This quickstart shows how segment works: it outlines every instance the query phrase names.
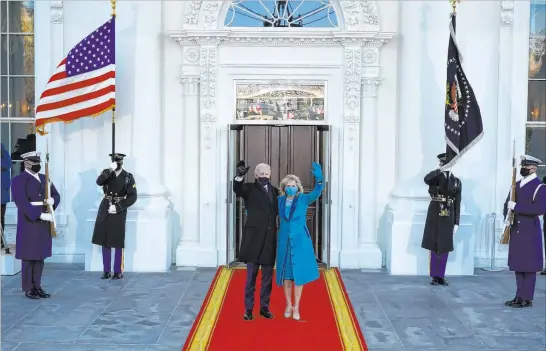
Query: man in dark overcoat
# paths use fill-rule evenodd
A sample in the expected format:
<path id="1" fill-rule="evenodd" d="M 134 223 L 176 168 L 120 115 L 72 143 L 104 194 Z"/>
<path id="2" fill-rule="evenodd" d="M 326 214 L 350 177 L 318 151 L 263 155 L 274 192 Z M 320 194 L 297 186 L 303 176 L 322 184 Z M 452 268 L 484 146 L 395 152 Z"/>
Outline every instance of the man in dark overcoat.
<path id="1" fill-rule="evenodd" d="M 520 170 L 521 179 L 516 183 L 515 192 L 515 201 L 511 201 L 510 192 L 504 204 L 504 211 L 505 225 L 511 225 L 510 232 L 508 259 L 508 266 L 510 270 L 515 272 L 517 289 L 515 298 L 505 302 L 506 306 L 519 308 L 532 306 L 536 282 L 536 274 L 543 269 L 542 242 L 542 230 L 539 217 L 546 213 L 546 187 L 539 179 L 536 174 L 537 168 L 541 161 L 531 156 L 526 155 L 521 157 Z M 513 211 L 513 222 L 508 224 L 507 217 L 508 209 Z"/>
<path id="2" fill-rule="evenodd" d="M 542 243 L 544 246 L 544 256 L 546 260 L 546 215 L 545 213 L 543 217 L 542 215 L 542 235 L 544 235 L 544 240 Z M 546 263 L 544 266 L 544 269 L 541 273 L 540 271 L 540 275 L 546 275 Z M 542 183 L 546 184 L 546 177 L 545 177 L 543 178 L 542 179 Z"/>
<path id="3" fill-rule="evenodd" d="M 91 243 L 102 246 L 103 266 L 103 274 L 101 279 L 107 279 L 111 278 L 115 280 L 123 278 L 123 267 L 127 210 L 131 206 L 137 201 L 137 191 L 135 181 L 132 174 L 123 169 L 123 160 L 126 155 L 119 153 L 113 154 L 109 154 L 113 161 L 109 167 L 101 172 L 97 179 L 96 183 L 103 188 L 104 197 L 100 204 L 95 225 Z M 114 274 L 111 275 L 112 264 L 111 266 L 112 248 L 115 248 L 114 263 Z"/>
<path id="4" fill-rule="evenodd" d="M 278 189 L 270 183 L 271 167 L 266 164 L 257 164 L 254 174 L 256 180 L 252 183 L 244 183 L 244 178 L 250 167 L 245 167 L 245 161 L 240 161 L 237 165 L 237 175 L 234 180 L 233 189 L 236 195 L 244 200 L 247 215 L 240 247 L 239 261 L 247 264 L 247 274 L 245 288 L 245 309 L 244 320 L 253 320 L 252 309 L 253 311 L 256 279 L 260 265 L 262 272 L 260 298 L 260 315 L 269 319 L 273 317 L 269 309 L 269 305 L 272 288 L 272 278 L 276 255 L 277 238 L 276 234 L 277 228 L 278 202 L 277 204 Z"/>
<path id="5" fill-rule="evenodd" d="M 47 212 L 47 206 L 51 205 L 55 211 L 60 202 L 60 195 L 52 183 L 47 184 L 45 175 L 38 173 L 41 169 L 41 153 L 33 151 L 22 155 L 24 170 L 12 180 L 12 198 L 17 208 L 16 252 L 14 256 L 22 261 L 22 269 L 21 273 L 22 283 L 22 289 L 27 297 L 31 299 L 47 298 L 51 296 L 41 288 L 41 281 L 44 265 L 44 260 L 52 255 L 52 240 L 50 228 L 50 223 L 54 220 L 52 215 Z M 45 198 L 47 185 L 50 189 L 50 198 Z"/>
<path id="6" fill-rule="evenodd" d="M 442 170 L 439 168 L 425 175 L 424 181 L 429 187 L 428 191 L 431 197 L 431 201 L 428 208 L 422 243 L 421 247 L 430 251 L 430 269 L 431 285 L 448 285 L 445 274 L 449 252 L 454 251 L 453 237 L 459 227 L 462 186 L 461 181 L 450 172 Z M 440 167 L 444 165 L 446 161 L 446 153 L 437 155 Z"/>

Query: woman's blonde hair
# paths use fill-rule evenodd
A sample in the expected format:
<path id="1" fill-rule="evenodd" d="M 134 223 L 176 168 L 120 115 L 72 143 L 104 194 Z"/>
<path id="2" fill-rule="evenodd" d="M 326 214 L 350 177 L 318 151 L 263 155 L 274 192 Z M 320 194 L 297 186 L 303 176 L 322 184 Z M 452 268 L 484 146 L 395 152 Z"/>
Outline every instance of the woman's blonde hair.
<path id="1" fill-rule="evenodd" d="M 284 190 L 286 186 L 289 182 L 294 181 L 300 193 L 304 192 L 300 179 L 296 176 L 291 174 L 286 176 L 285 176 L 280 183 L 279 188 L 280 193 L 281 195 L 285 195 L 285 190 Z"/>

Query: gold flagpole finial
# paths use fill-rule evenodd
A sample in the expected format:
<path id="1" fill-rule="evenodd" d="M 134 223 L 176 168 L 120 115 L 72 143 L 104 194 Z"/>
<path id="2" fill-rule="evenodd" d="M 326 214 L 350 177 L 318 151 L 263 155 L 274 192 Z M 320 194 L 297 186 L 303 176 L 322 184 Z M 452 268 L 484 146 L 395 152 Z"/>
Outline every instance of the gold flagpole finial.
<path id="1" fill-rule="evenodd" d="M 116 0 L 111 0 L 112 14 L 113 17 L 117 16 L 116 15 Z"/>
<path id="2" fill-rule="evenodd" d="M 456 8 L 458 3 L 460 3 L 460 0 L 449 0 L 452 8 L 452 13 L 456 13 Z"/>

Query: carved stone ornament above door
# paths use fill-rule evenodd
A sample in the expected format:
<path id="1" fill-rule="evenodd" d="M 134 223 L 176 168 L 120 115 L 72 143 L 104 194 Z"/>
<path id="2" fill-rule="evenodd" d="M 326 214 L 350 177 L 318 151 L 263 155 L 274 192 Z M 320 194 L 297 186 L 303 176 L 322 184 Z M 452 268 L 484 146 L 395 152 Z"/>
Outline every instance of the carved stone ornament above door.
<path id="1" fill-rule="evenodd" d="M 335 27 L 347 31 L 378 31 L 380 24 L 377 1 L 363 0 L 350 1 L 344 0 L 290 0 L 286 1 L 272 0 L 247 0 L 225 1 L 188 1 L 185 6 L 183 25 L 184 29 L 214 30 L 235 27 L 237 23 L 233 21 L 234 15 L 248 16 L 250 22 L 255 20 L 257 25 L 245 24 L 244 27 L 262 26 L 260 22 L 269 22 L 270 24 L 265 26 L 276 27 L 275 19 L 282 20 L 290 27 Z M 329 21 L 332 25 L 318 25 L 319 20 L 312 17 L 311 13 L 321 14 L 321 22 Z M 287 15 L 287 11 L 291 11 L 294 17 L 299 16 L 298 22 Z"/>

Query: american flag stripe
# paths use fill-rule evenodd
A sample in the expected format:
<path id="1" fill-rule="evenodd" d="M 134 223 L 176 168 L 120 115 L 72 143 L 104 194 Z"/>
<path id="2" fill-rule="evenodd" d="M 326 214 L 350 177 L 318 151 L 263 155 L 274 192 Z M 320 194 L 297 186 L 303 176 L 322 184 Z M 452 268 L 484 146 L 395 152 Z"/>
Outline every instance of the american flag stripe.
<path id="1" fill-rule="evenodd" d="M 47 85 L 51 87 L 43 93 L 40 100 L 40 104 L 51 102 L 77 94 L 81 92 L 86 93 L 88 88 L 93 88 L 94 85 L 103 84 L 106 82 L 111 84 L 115 83 L 115 71 L 109 71 L 109 72 L 80 81 L 72 83 L 67 83 L 56 81 Z M 36 111 L 39 111 L 38 107 Z"/>
<path id="2" fill-rule="evenodd" d="M 69 122 L 82 117 L 96 116 L 115 107 L 115 18 L 112 18 L 102 25 L 71 49 L 66 57 L 62 60 L 49 80 L 46 87 L 40 98 L 36 111 L 36 124 L 38 132 L 45 134 L 43 127 L 46 124 L 59 121 Z"/>

